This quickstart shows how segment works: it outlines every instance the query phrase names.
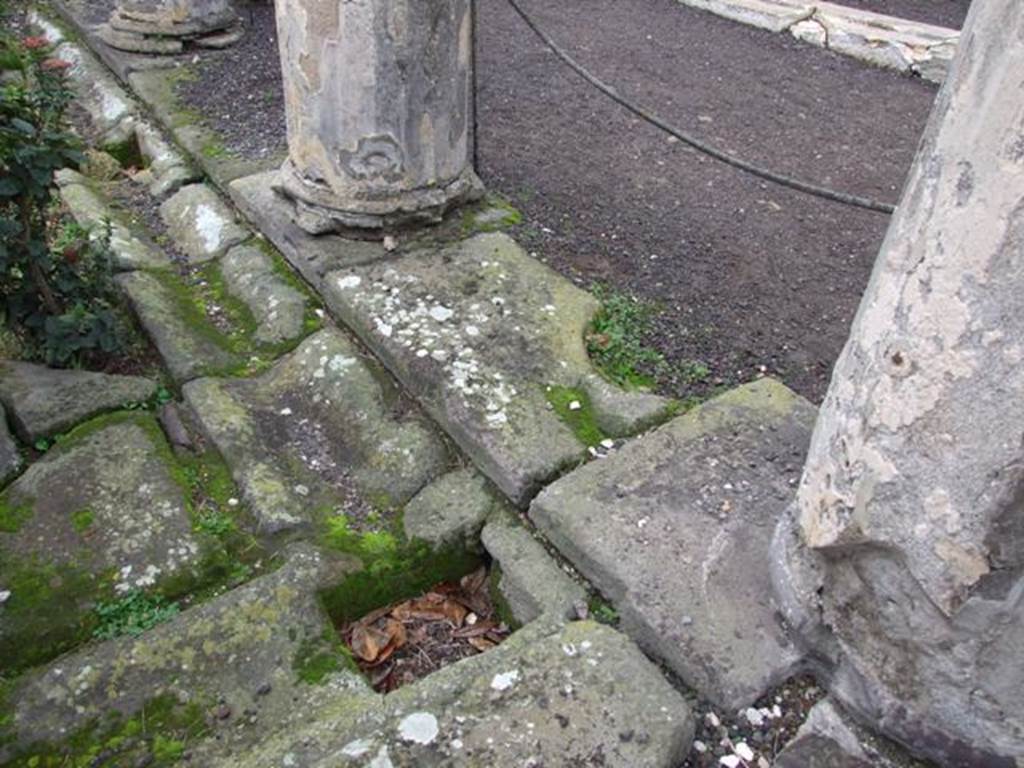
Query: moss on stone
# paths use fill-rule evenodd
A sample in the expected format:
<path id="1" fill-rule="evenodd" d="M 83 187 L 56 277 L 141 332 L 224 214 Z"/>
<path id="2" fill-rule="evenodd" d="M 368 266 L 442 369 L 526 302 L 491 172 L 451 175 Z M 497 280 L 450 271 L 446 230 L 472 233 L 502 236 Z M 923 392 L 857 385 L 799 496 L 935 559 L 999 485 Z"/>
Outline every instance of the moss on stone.
<path id="1" fill-rule="evenodd" d="M 113 572 L 92 574 L 79 567 L 59 566 L 32 558 L 22 558 L 5 553 L 0 567 L 0 581 L 11 594 L 3 609 L 3 629 L 0 633 L 0 675 L 12 675 L 32 666 L 47 661 L 85 641 L 90 637 L 97 623 L 96 617 L 88 608 L 98 597 L 113 594 Z"/>
<path id="2" fill-rule="evenodd" d="M 131 133 L 128 138 L 121 141 L 108 143 L 99 148 L 104 152 L 114 158 L 122 168 L 140 168 L 144 166 L 145 162 L 134 133 Z"/>
<path id="3" fill-rule="evenodd" d="M 176 765 L 184 755 L 188 746 L 205 736 L 208 731 L 203 705 L 195 702 L 183 704 L 166 694 L 149 701 L 130 719 L 114 712 L 90 722 L 59 743 L 40 742 L 21 749 L 0 768 L 89 768 L 96 765 L 127 767 L 142 764 L 155 768 Z"/>
<path id="4" fill-rule="evenodd" d="M 583 390 L 575 388 L 556 386 L 549 386 L 546 391 L 546 398 L 558 416 L 573 432 L 581 443 L 588 446 L 597 446 L 607 437 L 599 427 L 588 397 Z M 578 403 L 578 407 L 573 406 Z"/>
<path id="5" fill-rule="evenodd" d="M 153 415 L 143 410 L 112 412 L 84 423 L 56 440 L 52 451 L 67 451 L 104 429 L 117 424 L 132 424 L 145 432 L 173 481 L 180 487 L 200 543 L 200 556 L 195 567 L 162 577 L 151 591 L 170 601 L 188 596 L 193 605 L 251 578 L 256 562 L 265 560 L 265 552 L 255 539 L 237 524 L 227 500 L 238 495 L 229 470 L 221 457 L 212 450 L 178 460 Z M 4 555 L 0 560 L 0 583 L 13 594 L 4 607 L 4 624 L 0 636 L 0 674 L 8 674 L 48 660 L 88 639 L 96 629 L 98 618 L 91 608 L 102 601 L 113 599 L 114 572 L 91 574 L 83 567 L 56 566 L 33 560 Z M 72 525 L 80 532 L 95 524 L 91 510 L 72 512 Z M 215 531 L 203 530 L 201 517 L 212 512 L 231 522 Z M 31 515 L 32 502 L 24 503 Z"/>
<path id="6" fill-rule="evenodd" d="M 406 541 L 401 534 L 384 531 L 360 533 L 350 530 L 342 516 L 335 516 L 322 523 L 320 542 L 323 546 L 358 557 L 364 565 L 362 570 L 345 578 L 341 583 L 321 592 L 322 601 L 332 620 L 339 624 L 354 620 L 379 607 L 420 594 L 440 582 L 456 580 L 484 563 L 479 553 L 467 550 L 464 546 L 456 545 L 434 550 L 425 541 Z M 394 522 L 396 531 L 401 531 L 401 519 Z"/>
<path id="7" fill-rule="evenodd" d="M 11 503 L 8 492 L 6 492 L 0 496 L 0 532 L 9 533 L 16 533 L 26 521 L 33 516 L 33 500 Z"/>
<path id="8" fill-rule="evenodd" d="M 72 524 L 75 530 L 79 533 L 83 533 L 93 526 L 95 520 L 95 516 L 92 510 L 88 509 L 83 509 L 72 513 L 71 518 Z"/>
<path id="9" fill-rule="evenodd" d="M 516 619 L 510 604 L 500 589 L 500 584 L 502 576 L 502 570 L 499 563 L 495 561 L 490 565 L 489 584 L 489 594 L 497 616 L 501 621 L 513 631 L 521 628 L 521 623 Z"/>
<path id="10" fill-rule="evenodd" d="M 293 659 L 292 666 L 298 680 L 311 685 L 318 685 L 326 682 L 330 675 L 344 669 L 356 671 L 356 666 L 350 653 L 336 634 L 326 632 L 321 636 L 304 640 L 299 646 Z"/>

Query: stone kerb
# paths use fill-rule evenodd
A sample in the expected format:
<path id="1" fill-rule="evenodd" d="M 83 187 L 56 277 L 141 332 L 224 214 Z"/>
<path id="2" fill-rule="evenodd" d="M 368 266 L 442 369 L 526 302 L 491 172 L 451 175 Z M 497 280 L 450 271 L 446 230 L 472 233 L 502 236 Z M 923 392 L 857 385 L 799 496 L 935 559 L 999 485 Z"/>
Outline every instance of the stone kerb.
<path id="1" fill-rule="evenodd" d="M 745 24 L 777 33 L 788 32 L 798 39 L 881 67 L 919 76 L 932 82 L 942 83 L 958 44 L 961 33 L 956 30 L 844 6 L 840 3 L 812 2 L 801 0 L 678 0 L 683 4 Z"/>

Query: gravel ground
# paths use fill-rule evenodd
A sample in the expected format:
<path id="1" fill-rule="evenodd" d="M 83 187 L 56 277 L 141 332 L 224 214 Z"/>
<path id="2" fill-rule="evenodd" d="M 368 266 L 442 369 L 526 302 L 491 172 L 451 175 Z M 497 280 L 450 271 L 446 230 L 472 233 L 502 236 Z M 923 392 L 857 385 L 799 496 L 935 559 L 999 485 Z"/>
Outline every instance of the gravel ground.
<path id="1" fill-rule="evenodd" d="M 479 0 L 479 172 L 489 188 L 508 197 L 526 216 L 515 235 L 551 266 L 583 286 L 601 283 L 658 305 L 663 310 L 648 341 L 665 353 L 670 363 L 704 362 L 712 373 L 698 385 L 684 376 L 662 380 L 659 391 L 683 397 L 771 373 L 814 401 L 822 398 L 889 220 L 887 216 L 830 203 L 763 182 L 690 151 L 618 107 L 559 63 L 501 0 Z M 723 148 L 783 172 L 859 194 L 896 201 L 936 91 L 931 85 L 665 0 L 623 3 L 612 0 L 577 0 L 555 6 L 527 0 L 528 9 L 545 29 L 594 73 L 671 122 Z M 225 136 L 227 147 L 248 157 L 274 151 L 284 144 L 284 123 L 271 8 L 260 4 L 249 7 L 255 33 L 229 51 L 200 53 L 200 76 L 183 93 Z"/>
<path id="2" fill-rule="evenodd" d="M 957 29 L 961 28 L 972 0 L 831 0 L 839 4 L 941 26 Z"/>
<path id="3" fill-rule="evenodd" d="M 281 80 L 280 63 L 276 51 L 276 30 L 272 3 L 248 3 L 237 5 L 248 28 L 242 41 L 226 49 L 201 53 L 200 77 L 194 81 L 182 83 L 178 92 L 192 107 L 197 109 L 205 116 L 207 124 L 220 134 L 228 147 L 238 154 L 249 159 L 258 159 L 278 153 L 286 149 L 284 102 Z"/>

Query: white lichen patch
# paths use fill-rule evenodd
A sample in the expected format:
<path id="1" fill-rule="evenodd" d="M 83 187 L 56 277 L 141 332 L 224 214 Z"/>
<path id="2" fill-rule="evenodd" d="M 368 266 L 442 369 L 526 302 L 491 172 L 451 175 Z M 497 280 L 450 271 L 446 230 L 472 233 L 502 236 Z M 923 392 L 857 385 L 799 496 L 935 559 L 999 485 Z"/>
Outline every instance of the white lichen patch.
<path id="1" fill-rule="evenodd" d="M 216 251 L 221 244 L 222 234 L 227 223 L 210 205 L 200 204 L 195 211 L 195 228 L 201 239 L 206 250 L 210 252 Z"/>
<path id="2" fill-rule="evenodd" d="M 491 682 L 491 688 L 496 691 L 501 692 L 511 688 L 520 678 L 520 674 L 519 670 L 512 670 L 506 672 L 495 674 Z"/>
<path id="3" fill-rule="evenodd" d="M 439 725 L 435 716 L 428 712 L 415 712 L 408 715 L 400 721 L 398 728 L 399 735 L 402 740 L 424 745 L 432 743 L 437 737 L 439 733 Z"/>
<path id="4" fill-rule="evenodd" d="M 510 421 L 509 407 L 519 393 L 516 387 L 505 382 L 501 372 L 488 363 L 488 329 L 494 329 L 497 323 L 507 322 L 509 313 L 504 307 L 505 299 L 495 295 L 460 308 L 458 302 L 445 302 L 428 292 L 416 276 L 389 269 L 367 286 L 355 275 L 338 276 L 335 285 L 349 294 L 346 299 L 364 308 L 378 336 L 398 344 L 418 360 L 441 365 L 448 388 L 466 408 L 481 413 L 485 424 L 493 429 L 501 429 Z"/>

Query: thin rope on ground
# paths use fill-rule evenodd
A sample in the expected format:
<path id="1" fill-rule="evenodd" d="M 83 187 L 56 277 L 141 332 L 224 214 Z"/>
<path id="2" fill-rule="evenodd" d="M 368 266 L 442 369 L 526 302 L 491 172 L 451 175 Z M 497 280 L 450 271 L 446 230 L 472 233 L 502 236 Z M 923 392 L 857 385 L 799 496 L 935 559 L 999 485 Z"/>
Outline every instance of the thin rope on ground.
<path id="1" fill-rule="evenodd" d="M 547 35 L 523 9 L 516 0 L 507 1 L 525 23 L 555 55 L 586 81 L 629 111 L 693 148 L 724 163 L 768 181 L 828 200 L 877 212 L 891 214 L 896 210 L 894 205 L 876 200 L 835 190 L 800 180 L 756 165 L 725 151 L 720 150 L 696 137 L 667 123 L 656 115 L 618 94 L 616 90 L 589 72 Z"/>

